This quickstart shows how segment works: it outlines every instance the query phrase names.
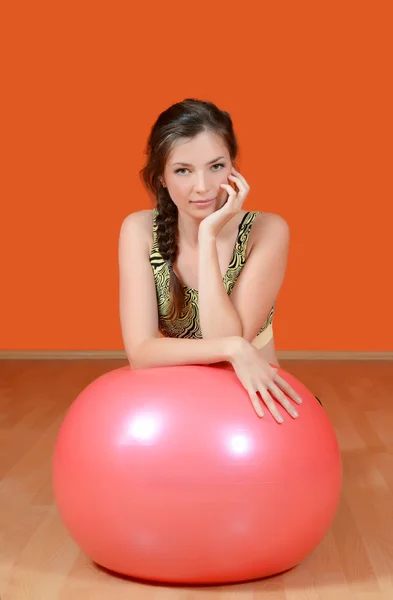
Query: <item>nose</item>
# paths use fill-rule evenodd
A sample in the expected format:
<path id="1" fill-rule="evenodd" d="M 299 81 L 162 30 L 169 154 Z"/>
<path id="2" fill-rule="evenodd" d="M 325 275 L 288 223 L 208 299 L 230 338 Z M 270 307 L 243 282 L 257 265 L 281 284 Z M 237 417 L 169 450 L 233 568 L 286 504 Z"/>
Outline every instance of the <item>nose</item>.
<path id="1" fill-rule="evenodd" d="M 208 187 L 206 174 L 202 172 L 196 174 L 196 180 L 195 187 L 196 191 L 200 193 L 204 193 L 206 192 Z"/>

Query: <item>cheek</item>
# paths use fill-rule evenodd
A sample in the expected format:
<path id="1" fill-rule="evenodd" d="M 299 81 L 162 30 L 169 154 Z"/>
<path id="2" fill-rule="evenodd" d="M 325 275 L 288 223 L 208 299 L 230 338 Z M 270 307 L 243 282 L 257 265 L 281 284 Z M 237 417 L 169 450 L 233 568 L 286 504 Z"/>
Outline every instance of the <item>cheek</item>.
<path id="1" fill-rule="evenodd" d="M 180 177 L 177 179 L 171 179 L 168 183 L 168 190 L 171 197 L 173 201 L 177 206 L 181 206 L 188 202 L 188 198 L 190 193 L 190 183 Z"/>
<path id="2" fill-rule="evenodd" d="M 221 183 L 230 183 L 230 180 L 228 180 L 228 176 L 231 175 L 231 168 L 226 168 L 221 171 L 221 179 L 222 179 Z"/>
<path id="3" fill-rule="evenodd" d="M 224 171 L 221 174 L 219 185 L 223 184 L 230 185 L 232 186 L 232 182 L 228 179 L 228 177 L 231 173 L 230 170 L 225 170 L 225 174 Z M 220 187 L 220 191 L 224 193 L 224 194 L 227 193 L 225 189 L 221 188 Z"/>
<path id="4" fill-rule="evenodd" d="M 184 179 L 179 178 L 178 180 L 172 181 L 170 188 L 171 192 L 174 196 L 178 196 L 181 200 L 181 197 L 188 193 L 190 187 L 190 183 L 188 180 L 188 182 Z"/>

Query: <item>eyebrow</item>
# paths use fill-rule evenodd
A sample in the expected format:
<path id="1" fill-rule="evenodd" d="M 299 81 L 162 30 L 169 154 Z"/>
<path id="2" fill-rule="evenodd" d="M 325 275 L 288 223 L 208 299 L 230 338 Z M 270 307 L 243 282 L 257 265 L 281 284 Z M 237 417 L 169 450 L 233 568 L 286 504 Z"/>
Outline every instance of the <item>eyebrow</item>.
<path id="1" fill-rule="evenodd" d="M 225 159 L 225 157 L 223 156 L 219 156 L 221 157 L 216 158 L 213 160 L 206 163 L 206 167 L 208 165 L 210 165 L 218 161 L 218 160 Z M 193 166 L 192 164 L 183 162 L 177 162 L 173 163 L 173 167 L 175 165 L 189 166 Z"/>

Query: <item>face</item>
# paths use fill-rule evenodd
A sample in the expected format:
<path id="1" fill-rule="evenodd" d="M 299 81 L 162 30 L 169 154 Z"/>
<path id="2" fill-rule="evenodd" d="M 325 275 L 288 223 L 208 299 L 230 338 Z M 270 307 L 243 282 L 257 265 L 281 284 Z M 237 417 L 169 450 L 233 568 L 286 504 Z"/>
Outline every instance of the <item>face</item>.
<path id="1" fill-rule="evenodd" d="M 162 180 L 168 189 L 171 198 L 181 212 L 184 212 L 198 219 L 202 219 L 222 206 L 227 197 L 226 191 L 219 185 L 223 183 L 229 183 L 228 177 L 231 173 L 232 162 L 225 144 L 221 137 L 211 132 L 206 131 L 191 139 L 187 138 L 178 141 L 169 156 L 166 165 Z"/>

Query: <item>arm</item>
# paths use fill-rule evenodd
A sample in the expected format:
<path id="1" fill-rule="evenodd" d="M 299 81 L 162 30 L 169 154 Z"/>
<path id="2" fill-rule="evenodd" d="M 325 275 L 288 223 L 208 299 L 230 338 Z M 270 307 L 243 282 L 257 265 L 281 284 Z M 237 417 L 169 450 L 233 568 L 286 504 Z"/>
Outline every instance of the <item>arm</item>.
<path id="1" fill-rule="evenodd" d="M 216 238 L 208 232 L 204 232 L 201 227 L 199 238 L 198 286 L 198 299 L 201 331 L 204 339 L 208 339 L 227 336 L 242 336 L 242 324 L 239 316 L 224 287 L 219 264 L 216 242 Z"/>
<path id="2" fill-rule="evenodd" d="M 249 242 L 253 244 L 250 253 L 230 297 L 225 292 L 219 266 L 215 239 L 206 232 L 201 233 L 198 280 L 201 329 L 205 338 L 234 335 L 241 336 L 250 342 L 255 337 L 266 319 L 278 295 L 284 279 L 288 257 L 289 241 L 289 227 L 283 218 L 275 214 L 268 214 L 255 220 Z"/>
<path id="3" fill-rule="evenodd" d="M 132 368 L 144 368 L 162 366 L 193 364 L 209 364 L 227 361 L 231 361 L 232 357 L 238 350 L 241 339 L 233 336 L 222 338 L 205 340 L 158 338 L 158 311 L 154 279 L 149 259 L 149 232 L 151 228 L 151 215 L 148 210 L 128 215 L 122 224 L 119 239 L 118 259 L 119 265 L 119 288 L 120 318 L 124 347 L 129 362 Z"/>
<path id="4" fill-rule="evenodd" d="M 133 369 L 166 366 L 198 364 L 201 365 L 207 365 L 224 362 L 232 362 L 234 356 L 236 352 L 235 348 L 240 347 L 237 341 L 242 339 L 234 337 L 230 338 L 222 338 L 206 340 L 194 339 L 160 338 L 146 340 L 137 347 L 129 359 L 130 365 Z"/>
<path id="5" fill-rule="evenodd" d="M 287 222 L 280 216 L 276 214 L 265 214 L 255 220 L 252 233 L 253 241 L 249 255 L 230 297 L 233 304 L 240 318 L 243 329 L 243 337 L 250 343 L 254 338 L 267 318 L 272 307 L 278 296 L 284 280 L 288 259 L 290 236 L 290 231 Z"/>

